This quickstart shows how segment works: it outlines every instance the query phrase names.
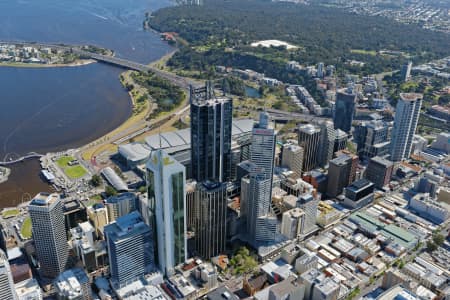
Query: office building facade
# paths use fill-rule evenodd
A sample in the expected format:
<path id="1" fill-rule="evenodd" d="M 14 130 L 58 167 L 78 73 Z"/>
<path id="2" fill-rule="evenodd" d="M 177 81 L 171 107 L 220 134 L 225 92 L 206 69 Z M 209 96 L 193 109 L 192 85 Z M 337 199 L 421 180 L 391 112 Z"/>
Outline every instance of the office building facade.
<path id="1" fill-rule="evenodd" d="M 321 135 L 319 151 L 319 166 L 325 167 L 333 157 L 335 140 L 336 138 L 336 131 L 333 127 L 333 123 L 330 121 L 320 121 L 317 125 L 320 129 Z"/>
<path id="2" fill-rule="evenodd" d="M 226 218 L 227 214 L 227 185 L 224 183 L 217 183 L 205 181 L 197 184 L 195 194 L 195 205 L 198 206 L 194 209 L 198 212 L 195 227 L 195 236 L 196 250 L 197 254 L 206 259 L 216 256 L 224 252 L 226 248 L 227 226 L 227 222 Z"/>
<path id="3" fill-rule="evenodd" d="M 297 145 L 291 144 L 285 144 L 283 147 L 282 158 L 281 165 L 290 169 L 290 170 L 295 172 L 299 175 L 303 174 L 302 173 L 303 160 L 304 152 L 303 148 Z"/>
<path id="4" fill-rule="evenodd" d="M 104 228 L 107 244 L 111 278 L 111 282 L 114 288 L 120 288 L 130 283 L 151 272 L 154 268 L 154 260 L 153 239 L 152 230 L 144 221 L 138 212 L 136 211 L 118 218 L 115 222 L 108 225 Z"/>
<path id="5" fill-rule="evenodd" d="M 299 137 L 298 143 L 304 150 L 304 154 L 302 172 L 307 172 L 315 168 L 319 165 L 320 157 L 320 152 L 321 130 L 316 126 L 310 124 L 299 126 L 299 134 L 298 139 Z"/>
<path id="6" fill-rule="evenodd" d="M 130 192 L 126 192 L 115 196 L 112 196 L 106 199 L 105 204 L 108 214 L 108 222 L 113 222 L 118 218 L 128 214 L 138 209 L 138 199 L 135 193 Z"/>
<path id="7" fill-rule="evenodd" d="M 205 87 L 197 89 L 191 88 L 190 102 L 191 130 L 191 152 L 192 178 L 198 182 L 206 181 L 223 182 L 231 179 L 232 154 L 231 147 L 232 125 L 232 99 L 224 96 L 216 97 L 214 94 L 214 87 L 208 82 Z"/>
<path id="8" fill-rule="evenodd" d="M 345 188 L 345 196 L 343 204 L 347 207 L 354 209 L 361 208 L 367 205 L 373 201 L 374 197 L 374 184 L 366 179 L 361 179 L 354 182 L 349 186 Z"/>
<path id="9" fill-rule="evenodd" d="M 410 157 L 411 150 L 414 134 L 416 130 L 419 118 L 423 95 L 415 93 L 401 93 L 396 107 L 396 111 L 394 119 L 394 125 L 391 144 L 391 161 L 400 161 Z"/>
<path id="10" fill-rule="evenodd" d="M 0 299 L 7 299 L 16 300 L 18 299 L 15 291 L 13 279 L 10 267 L 7 256 L 6 255 L 3 251 L 4 250 L 0 250 Z"/>
<path id="11" fill-rule="evenodd" d="M 269 127 L 269 117 L 267 113 L 261 113 L 259 123 L 256 124 L 252 132 L 251 155 L 251 162 L 255 165 L 250 173 L 246 200 L 247 210 L 246 208 L 247 232 L 250 242 L 271 241 L 275 239 L 277 224 L 276 218 L 271 211 L 272 186 L 276 136 L 274 129 Z"/>
<path id="12" fill-rule="evenodd" d="M 375 187 L 380 189 L 389 184 L 393 172 L 394 166 L 393 162 L 381 157 L 378 156 L 371 158 L 365 173 L 365 178 L 374 183 Z"/>
<path id="13" fill-rule="evenodd" d="M 155 261 L 164 274 L 168 276 L 173 274 L 176 266 L 185 262 L 187 257 L 186 222 L 186 215 L 185 211 L 186 203 L 186 180 L 185 167 L 161 150 L 157 150 L 152 153 L 147 165 L 147 171 L 149 211 L 149 217 L 154 219 L 148 223 L 154 224 L 154 236 L 156 236 L 155 251 Z"/>
<path id="14" fill-rule="evenodd" d="M 316 223 L 319 200 L 315 198 L 310 194 L 307 194 L 300 196 L 297 202 L 297 207 L 303 210 L 305 214 L 303 224 L 301 231 L 301 235 L 307 234 L 315 230 L 317 227 Z"/>
<path id="15" fill-rule="evenodd" d="M 281 229 L 281 233 L 289 239 L 295 239 L 300 236 L 303 230 L 303 226 L 305 213 L 301 209 L 297 208 L 292 209 L 287 211 L 283 213 L 282 218 Z"/>
<path id="16" fill-rule="evenodd" d="M 33 198 L 28 207 L 32 225 L 32 231 L 36 249 L 36 253 L 39 263 L 41 272 L 45 277 L 54 278 L 64 271 L 66 267 L 68 258 L 68 251 L 67 236 L 65 228 L 65 222 L 61 200 L 58 194 L 54 194 L 40 193 Z"/>
<path id="17" fill-rule="evenodd" d="M 349 89 L 344 89 L 337 92 L 336 96 L 334 116 L 333 118 L 334 128 L 342 130 L 347 133 L 351 132 L 351 128 L 355 111 L 356 99 L 356 95 Z"/>
<path id="18" fill-rule="evenodd" d="M 343 154 L 330 161 L 329 165 L 328 174 L 328 181 L 327 194 L 331 197 L 335 197 L 342 193 L 343 189 L 350 184 L 351 184 L 355 177 L 356 169 L 352 169 L 353 163 L 353 159 L 351 155 Z"/>
<path id="19" fill-rule="evenodd" d="M 357 145 L 357 152 L 360 158 L 366 160 L 371 158 L 375 156 L 383 156 L 389 154 L 392 124 L 381 120 L 373 120 L 371 121 L 363 122 L 355 127 L 354 135 L 354 139 Z"/>

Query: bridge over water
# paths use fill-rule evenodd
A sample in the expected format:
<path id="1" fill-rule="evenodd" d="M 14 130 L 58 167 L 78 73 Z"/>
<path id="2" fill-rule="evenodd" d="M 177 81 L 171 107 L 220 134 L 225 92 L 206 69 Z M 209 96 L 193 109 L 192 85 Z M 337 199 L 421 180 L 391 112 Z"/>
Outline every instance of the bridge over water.
<path id="1" fill-rule="evenodd" d="M 28 159 L 35 158 L 39 158 L 43 156 L 44 155 L 35 152 L 31 152 L 21 157 L 14 159 L 10 158 L 12 159 L 8 160 L 6 159 L 8 155 L 6 155 L 4 159 L 6 161 L 0 161 L 0 165 L 4 166 L 11 165 L 16 163 L 21 162 Z"/>
<path id="2" fill-rule="evenodd" d="M 59 49 L 71 52 L 78 55 L 83 58 L 87 58 L 95 60 L 99 62 L 106 63 L 127 69 L 144 72 L 148 72 L 149 71 L 154 73 L 158 76 L 166 79 L 170 81 L 174 84 L 184 89 L 188 90 L 191 85 L 195 85 L 197 84 L 193 81 L 182 77 L 153 67 L 126 59 L 116 57 L 112 56 L 104 55 L 82 50 L 82 46 L 69 45 L 63 44 L 52 44 L 32 42 L 16 41 L 0 41 L 0 45 L 18 45 L 24 47 L 28 46 L 32 47 L 47 48 Z"/>

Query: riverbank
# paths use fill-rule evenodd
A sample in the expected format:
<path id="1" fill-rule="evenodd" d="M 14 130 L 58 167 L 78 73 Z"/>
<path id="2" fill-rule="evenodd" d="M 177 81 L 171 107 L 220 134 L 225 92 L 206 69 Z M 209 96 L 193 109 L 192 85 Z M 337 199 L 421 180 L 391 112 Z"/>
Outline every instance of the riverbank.
<path id="1" fill-rule="evenodd" d="M 66 64 L 44 64 L 32 63 L 12 62 L 8 62 L 0 63 L 0 67 L 8 67 L 27 68 L 50 68 L 71 67 L 76 67 L 88 65 L 94 63 L 96 63 L 96 61 L 92 59 L 81 59 L 74 62 Z"/>
<path id="2" fill-rule="evenodd" d="M 10 173 L 11 175 L 11 170 L 5 167 L 1 167 L 0 165 L 0 184 L 5 182 L 8 180 Z"/>
<path id="3" fill-rule="evenodd" d="M 145 121 L 152 111 L 153 107 L 152 103 L 147 99 L 144 101 L 139 101 L 140 98 L 145 96 L 146 91 L 135 83 L 131 76 L 132 71 L 125 71 L 120 76 L 120 80 L 124 88 L 130 87 L 128 92 L 133 110 L 132 115 L 123 123 L 118 127 L 112 131 L 85 146 L 81 147 L 82 153 L 82 158 L 86 161 L 92 161 L 95 157 L 104 152 L 116 152 L 118 145 L 112 143 L 124 135 L 144 129 L 147 126 Z"/>

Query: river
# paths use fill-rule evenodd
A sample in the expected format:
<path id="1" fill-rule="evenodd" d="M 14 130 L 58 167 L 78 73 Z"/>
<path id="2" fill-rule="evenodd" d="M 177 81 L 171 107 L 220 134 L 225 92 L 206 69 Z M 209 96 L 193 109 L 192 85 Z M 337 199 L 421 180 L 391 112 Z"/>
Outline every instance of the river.
<path id="1" fill-rule="evenodd" d="M 0 161 L 7 157 L 16 157 L 32 151 L 42 153 L 77 147 L 92 141 L 117 127 L 131 115 L 130 99 L 118 80 L 121 69 L 103 64 L 96 63 L 78 67 L 48 68 L 20 68 L 0 67 Z M 145 13 L 172 4 L 168 0 L 0 0 L 0 40 L 25 41 L 76 44 L 91 44 L 114 50 L 117 56 L 145 63 L 158 59 L 172 50 L 167 44 L 161 41 L 159 35 L 142 29 Z M 22 199 L 23 194 L 33 194 L 50 188 L 39 180 L 37 162 L 33 161 L 10 166 L 12 171 L 9 182 L 0 184 L 0 207 L 13 205 Z"/>

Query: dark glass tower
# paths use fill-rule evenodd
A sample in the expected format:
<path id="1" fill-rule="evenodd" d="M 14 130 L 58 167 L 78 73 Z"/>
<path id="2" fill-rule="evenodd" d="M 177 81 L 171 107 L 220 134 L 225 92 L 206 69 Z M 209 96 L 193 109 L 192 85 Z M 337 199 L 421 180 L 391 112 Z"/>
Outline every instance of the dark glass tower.
<path id="1" fill-rule="evenodd" d="M 231 148 L 232 122 L 232 100 L 228 97 L 214 95 L 214 87 L 208 82 L 205 87 L 195 89 L 191 87 L 190 99 L 191 117 L 191 148 L 192 178 L 198 182 L 202 182 L 206 180 L 216 182 L 225 182 L 230 180 L 231 176 L 232 153 Z"/>
<path id="2" fill-rule="evenodd" d="M 355 110 L 356 96 L 351 90 L 341 90 L 337 92 L 335 106 L 335 111 L 333 120 L 335 129 L 339 129 L 343 131 L 348 133 L 350 132 L 354 114 Z"/>

